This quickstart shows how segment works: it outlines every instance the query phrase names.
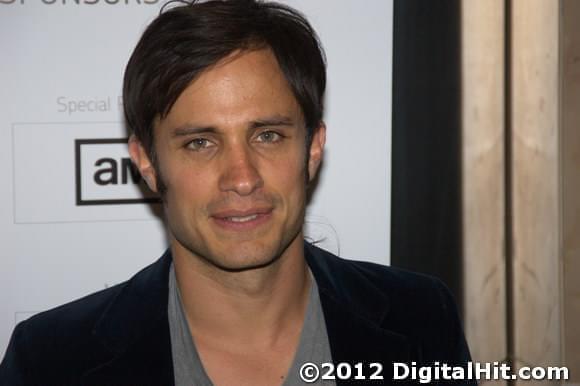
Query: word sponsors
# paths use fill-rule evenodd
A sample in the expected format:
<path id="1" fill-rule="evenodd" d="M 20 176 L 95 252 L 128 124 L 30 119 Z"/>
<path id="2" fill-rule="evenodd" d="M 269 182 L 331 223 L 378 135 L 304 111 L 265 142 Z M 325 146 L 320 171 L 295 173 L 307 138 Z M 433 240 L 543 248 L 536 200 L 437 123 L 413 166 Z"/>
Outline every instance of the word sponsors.
<path id="1" fill-rule="evenodd" d="M 497 362 L 489 363 L 468 362 L 463 366 L 452 366 L 445 363 L 434 362 L 432 366 L 417 366 L 417 362 L 406 363 L 394 362 L 392 366 L 392 381 L 418 381 L 422 384 L 443 380 L 455 381 L 460 380 L 565 380 L 569 378 L 568 367 L 523 367 L 513 373 L 509 365 Z M 300 378 L 307 383 L 313 383 L 319 380 L 327 381 L 334 380 L 348 380 L 369 381 L 384 380 L 383 364 L 378 362 L 365 363 L 359 362 L 352 364 L 347 362 L 333 363 L 328 362 L 319 364 L 308 362 L 302 365 L 299 371 Z"/>
<path id="2" fill-rule="evenodd" d="M 451 366 L 445 363 L 434 362 L 433 366 L 423 366 L 417 367 L 417 362 L 411 362 L 410 366 L 405 363 L 393 363 L 393 380 L 408 380 L 419 381 L 419 383 L 429 383 L 440 380 L 531 380 L 567 380 L 569 376 L 567 367 L 522 367 L 515 374 L 509 365 L 497 362 L 489 363 L 467 362 L 466 366 Z"/>
<path id="3" fill-rule="evenodd" d="M 32 0 L 35 2 L 39 2 L 46 5 L 66 5 L 70 4 L 83 5 L 96 5 L 100 4 L 111 5 L 122 5 L 120 4 L 128 5 L 133 4 L 142 5 L 151 5 L 159 3 L 160 0 Z M 18 4 L 23 5 L 29 1 L 27 0 L 0 0 L 0 5 L 7 4 Z"/>

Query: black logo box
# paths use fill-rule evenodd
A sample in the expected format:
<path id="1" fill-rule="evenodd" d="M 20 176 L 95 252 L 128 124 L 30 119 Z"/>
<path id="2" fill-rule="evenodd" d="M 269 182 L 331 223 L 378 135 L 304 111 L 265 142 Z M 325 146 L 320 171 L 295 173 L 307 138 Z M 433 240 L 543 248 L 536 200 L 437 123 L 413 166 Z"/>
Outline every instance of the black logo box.
<path id="1" fill-rule="evenodd" d="M 98 145 L 127 143 L 128 138 L 101 138 L 97 139 L 75 139 L 75 173 L 76 195 L 76 206 L 103 205 L 113 205 L 136 204 L 141 204 L 145 203 L 148 204 L 159 203 L 162 201 L 157 197 L 150 198 L 124 199 L 114 199 L 92 200 L 87 200 L 83 199 L 82 194 L 81 176 L 82 171 L 81 164 L 81 146 L 86 145 Z"/>

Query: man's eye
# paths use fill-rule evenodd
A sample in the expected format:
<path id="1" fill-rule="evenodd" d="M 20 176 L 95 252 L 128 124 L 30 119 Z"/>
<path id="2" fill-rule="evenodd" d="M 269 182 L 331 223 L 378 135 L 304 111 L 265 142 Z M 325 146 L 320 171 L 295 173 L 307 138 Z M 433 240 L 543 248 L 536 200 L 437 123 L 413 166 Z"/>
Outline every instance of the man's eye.
<path id="1" fill-rule="evenodd" d="M 258 137 L 258 141 L 260 142 L 269 143 L 279 142 L 283 137 L 279 133 L 272 131 L 266 131 L 261 133 Z"/>
<path id="2" fill-rule="evenodd" d="M 208 140 L 204 138 L 197 138 L 187 143 L 186 147 L 191 150 L 199 150 L 213 146 L 212 145 L 212 143 Z"/>

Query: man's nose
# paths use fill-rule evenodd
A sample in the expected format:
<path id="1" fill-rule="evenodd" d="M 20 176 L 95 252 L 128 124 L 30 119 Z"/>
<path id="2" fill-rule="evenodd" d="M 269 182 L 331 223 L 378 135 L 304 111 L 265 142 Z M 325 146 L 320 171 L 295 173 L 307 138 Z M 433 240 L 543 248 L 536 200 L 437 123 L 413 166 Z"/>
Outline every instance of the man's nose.
<path id="1" fill-rule="evenodd" d="M 263 186 L 263 180 L 257 168 L 256 161 L 252 155 L 251 150 L 244 146 L 236 146 L 229 149 L 225 154 L 223 168 L 219 182 L 219 190 L 235 192 L 241 196 L 246 196 L 251 194 L 255 191 Z"/>

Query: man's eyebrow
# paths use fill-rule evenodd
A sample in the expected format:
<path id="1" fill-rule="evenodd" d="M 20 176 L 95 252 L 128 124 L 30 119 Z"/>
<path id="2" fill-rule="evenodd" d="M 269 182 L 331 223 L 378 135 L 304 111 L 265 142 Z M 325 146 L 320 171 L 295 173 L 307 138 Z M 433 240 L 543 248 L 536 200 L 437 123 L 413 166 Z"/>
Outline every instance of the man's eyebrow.
<path id="1" fill-rule="evenodd" d="M 291 126 L 295 125 L 295 121 L 288 117 L 282 116 L 277 116 L 263 119 L 259 119 L 251 122 L 250 128 L 253 129 L 270 126 Z"/>
<path id="2" fill-rule="evenodd" d="M 205 133 L 216 133 L 219 131 L 214 127 L 210 126 L 204 127 L 191 124 L 187 124 L 171 129 L 171 137 L 180 137 Z M 250 123 L 249 128 L 254 129 L 271 126 L 292 126 L 296 124 L 294 120 L 289 117 L 283 116 L 275 116 L 267 118 L 255 120 Z"/>
<path id="3" fill-rule="evenodd" d="M 200 127 L 193 125 L 186 125 L 181 126 L 177 127 L 171 130 L 171 137 L 179 137 L 203 133 L 215 133 L 217 132 L 216 128 L 212 127 Z"/>

